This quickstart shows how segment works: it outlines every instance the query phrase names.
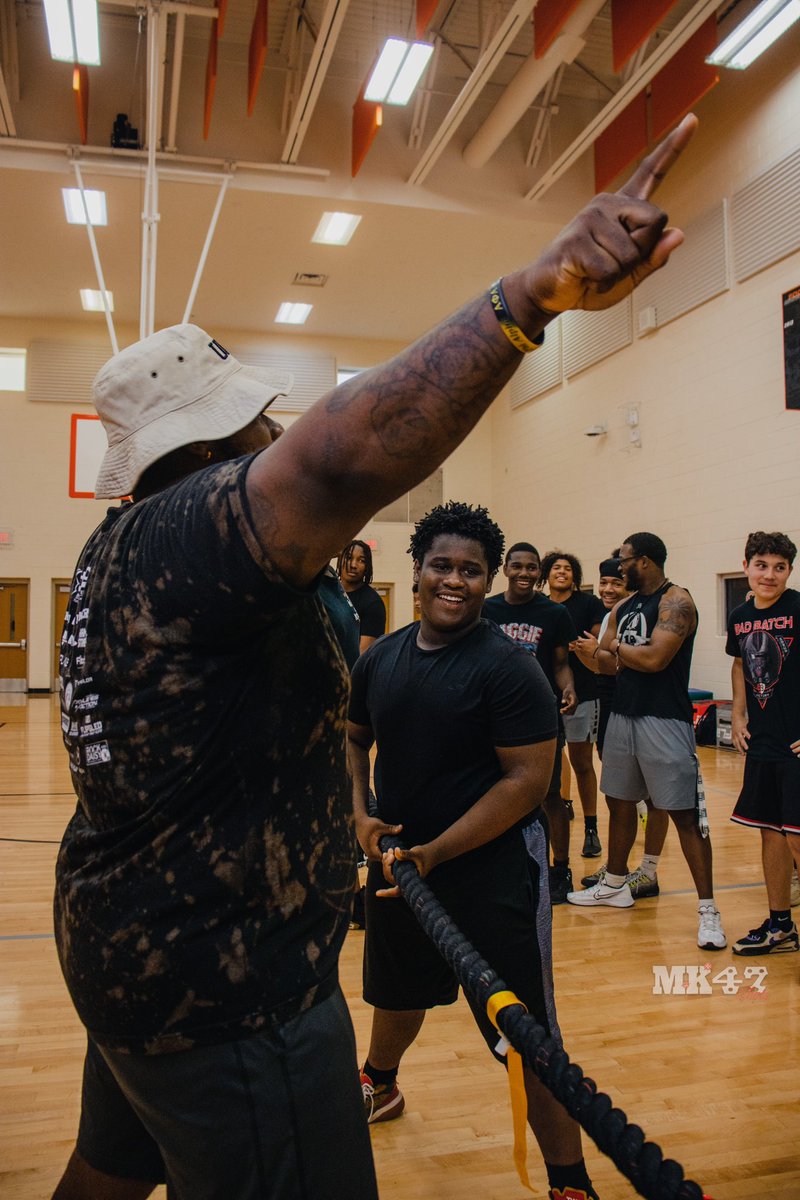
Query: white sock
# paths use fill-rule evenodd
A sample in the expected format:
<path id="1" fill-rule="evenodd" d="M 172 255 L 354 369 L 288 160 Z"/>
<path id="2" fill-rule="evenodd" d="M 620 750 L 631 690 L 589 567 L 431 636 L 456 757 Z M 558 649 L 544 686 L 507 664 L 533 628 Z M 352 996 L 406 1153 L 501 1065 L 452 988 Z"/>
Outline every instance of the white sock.
<path id="1" fill-rule="evenodd" d="M 715 902 L 713 897 L 709 898 L 703 899 L 702 898 L 698 900 L 698 912 L 704 908 L 709 907 L 716 911 L 716 907 Z"/>
<path id="2" fill-rule="evenodd" d="M 627 875 L 616 875 L 607 871 L 602 882 L 606 885 L 612 888 L 617 889 L 621 888 L 627 879 Z"/>
<path id="3" fill-rule="evenodd" d="M 642 860 L 640 870 L 651 879 L 656 879 L 657 867 L 661 855 L 650 855 L 644 854 Z"/>

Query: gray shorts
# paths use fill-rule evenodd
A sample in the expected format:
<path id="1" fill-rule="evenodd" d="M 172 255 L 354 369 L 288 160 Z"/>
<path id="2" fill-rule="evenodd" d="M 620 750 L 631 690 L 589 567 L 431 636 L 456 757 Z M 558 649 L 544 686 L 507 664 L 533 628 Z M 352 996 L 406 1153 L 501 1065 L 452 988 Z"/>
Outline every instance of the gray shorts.
<path id="1" fill-rule="evenodd" d="M 579 703 L 574 714 L 570 715 L 564 715 L 563 719 L 567 743 L 587 742 L 596 743 L 599 725 L 599 719 L 600 711 L 599 700 L 595 699 Z"/>
<path id="2" fill-rule="evenodd" d="M 112 1176 L 156 1183 L 166 1178 L 175 1200 L 342 1200 L 378 1200 L 367 1122 L 364 1117 L 352 1026 L 342 993 L 337 987 L 331 996 L 290 1021 L 241 1040 L 162 1055 L 130 1055 L 98 1048 L 90 1038 L 85 1068 L 78 1150 L 92 1167 Z"/>
<path id="3" fill-rule="evenodd" d="M 604 742 L 600 788 L 605 795 L 634 802 L 650 799 L 656 809 L 675 811 L 693 809 L 696 804 L 698 775 L 698 763 L 692 725 L 678 720 L 645 716 L 633 719 L 612 713 L 609 720 Z"/>

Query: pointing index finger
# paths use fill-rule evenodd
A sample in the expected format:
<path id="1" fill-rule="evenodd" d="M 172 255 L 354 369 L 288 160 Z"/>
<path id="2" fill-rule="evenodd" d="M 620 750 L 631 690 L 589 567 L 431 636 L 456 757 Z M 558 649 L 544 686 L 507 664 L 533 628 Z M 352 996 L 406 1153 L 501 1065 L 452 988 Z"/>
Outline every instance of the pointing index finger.
<path id="1" fill-rule="evenodd" d="M 685 147 L 691 139 L 699 123 L 694 114 L 688 114 L 642 162 L 626 184 L 619 189 L 620 194 L 647 201 L 677 160 Z"/>

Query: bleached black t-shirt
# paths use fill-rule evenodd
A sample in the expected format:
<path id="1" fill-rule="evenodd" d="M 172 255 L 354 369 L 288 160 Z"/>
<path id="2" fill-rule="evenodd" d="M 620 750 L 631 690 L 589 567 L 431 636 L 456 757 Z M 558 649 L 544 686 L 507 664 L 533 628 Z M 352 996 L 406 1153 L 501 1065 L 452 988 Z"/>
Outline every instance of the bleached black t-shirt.
<path id="1" fill-rule="evenodd" d="M 737 607 L 728 620 L 726 653 L 742 660 L 750 737 L 747 753 L 753 760 L 771 761 L 796 757 L 790 749 L 791 743 L 800 739 L 800 611 L 800 592 L 787 588 L 774 604 L 765 609 L 757 609 L 752 599 Z"/>
<path id="2" fill-rule="evenodd" d="M 100 1045 L 156 1054 L 248 1036 L 273 1019 L 288 1019 L 333 991 L 353 880 L 351 801 L 344 756 L 348 676 L 336 638 L 316 592 L 297 592 L 280 578 L 256 538 L 245 489 L 250 458 L 209 468 L 142 502 L 111 510 L 83 549 L 74 578 L 61 647 L 62 726 L 78 803 L 58 855 L 55 906 L 56 943 L 68 988 L 83 1022 Z"/>
<path id="3" fill-rule="evenodd" d="M 511 643 L 493 623 L 482 620 L 470 634 L 438 650 L 421 650 L 416 643 L 419 626 L 416 622 L 379 640 L 360 657 L 353 670 L 350 718 L 355 724 L 372 727 L 376 740 L 375 787 L 380 817 L 388 823 L 403 823 L 402 838 L 406 845 L 422 844 L 438 836 L 477 802 L 503 775 L 494 747 L 514 747 L 556 738 L 556 702 L 539 663 Z"/>
<path id="4" fill-rule="evenodd" d="M 551 601 L 540 592 L 534 592 L 531 599 L 521 604 L 508 604 L 503 593 L 488 598 L 483 605 L 482 616 L 498 625 L 513 642 L 537 658 L 555 695 L 560 695 L 554 676 L 554 651 L 556 647 L 566 647 L 577 635 L 572 619 L 564 606 Z"/>

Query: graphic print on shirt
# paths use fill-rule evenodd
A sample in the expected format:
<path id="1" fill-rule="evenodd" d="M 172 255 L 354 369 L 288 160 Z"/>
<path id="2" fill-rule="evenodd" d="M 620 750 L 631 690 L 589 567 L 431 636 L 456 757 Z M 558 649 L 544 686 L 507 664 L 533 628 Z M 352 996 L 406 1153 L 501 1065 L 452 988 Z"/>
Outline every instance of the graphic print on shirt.
<path id="1" fill-rule="evenodd" d="M 541 626 L 523 622 L 514 622 L 500 625 L 501 630 L 514 642 L 536 655 L 538 650 L 543 630 Z"/>
<path id="2" fill-rule="evenodd" d="M 60 654 L 61 726 L 72 772 L 80 775 L 86 768 L 111 762 L 111 753 L 108 743 L 102 736 L 104 729 L 102 721 L 94 718 L 91 711 L 99 705 L 99 695 L 91 690 L 94 677 L 84 677 L 87 630 L 89 611 L 83 604 L 91 569 L 87 567 L 76 572 L 62 633 Z"/>
<path id="3" fill-rule="evenodd" d="M 617 634 L 619 642 L 633 646 L 649 644 L 649 634 L 646 616 L 640 608 L 635 608 L 623 615 L 619 621 Z"/>
<path id="4" fill-rule="evenodd" d="M 736 635 L 739 639 L 743 672 L 760 707 L 764 709 L 780 678 L 783 667 L 794 639 L 775 631 L 793 628 L 793 616 L 783 616 L 762 620 L 737 622 L 735 626 Z"/>

